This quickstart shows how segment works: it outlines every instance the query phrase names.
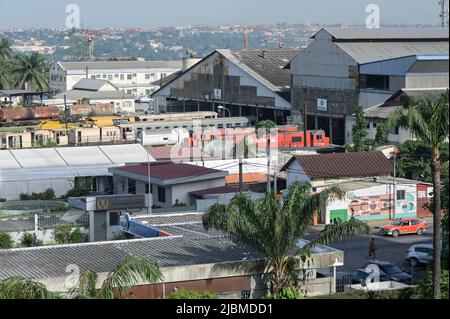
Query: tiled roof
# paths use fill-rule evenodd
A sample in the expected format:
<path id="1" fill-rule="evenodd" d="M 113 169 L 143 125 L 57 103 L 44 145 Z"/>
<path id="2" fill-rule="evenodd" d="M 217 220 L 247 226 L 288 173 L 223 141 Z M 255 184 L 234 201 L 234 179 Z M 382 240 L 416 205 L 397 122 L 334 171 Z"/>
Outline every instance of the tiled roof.
<path id="1" fill-rule="evenodd" d="M 355 177 L 359 176 L 364 177 L 390 175 L 393 171 L 393 166 L 381 151 L 375 151 L 373 152 L 337 153 L 299 156 L 294 156 L 285 166 L 283 170 L 287 169 L 292 164 L 293 160 L 297 160 L 307 176 L 312 179 L 314 179 L 348 177 Z"/>
<path id="2" fill-rule="evenodd" d="M 213 174 L 220 173 L 225 173 L 221 171 L 214 169 L 204 167 L 181 163 L 165 162 L 153 162 L 150 166 L 150 174 L 151 178 L 162 180 L 168 180 L 186 177 L 195 177 L 203 175 Z M 144 176 L 147 177 L 149 169 L 147 163 L 146 164 L 130 165 L 118 168 L 116 170 Z"/>
<path id="3" fill-rule="evenodd" d="M 243 174 L 243 182 L 246 183 L 258 183 L 267 181 L 267 175 L 262 173 L 247 173 Z M 239 184 L 239 174 L 232 174 L 226 177 L 226 183 L 229 184 Z"/>

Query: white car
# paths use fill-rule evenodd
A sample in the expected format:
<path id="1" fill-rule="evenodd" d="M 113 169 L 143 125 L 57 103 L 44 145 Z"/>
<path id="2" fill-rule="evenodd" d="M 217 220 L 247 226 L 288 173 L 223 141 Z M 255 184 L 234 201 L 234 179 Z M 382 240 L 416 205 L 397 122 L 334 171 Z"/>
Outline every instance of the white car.
<path id="1" fill-rule="evenodd" d="M 407 253 L 405 257 L 405 260 L 413 267 L 415 267 L 421 264 L 425 264 L 429 262 L 433 259 L 433 245 L 431 244 L 415 244 L 417 245 L 412 245 L 407 251 Z"/>

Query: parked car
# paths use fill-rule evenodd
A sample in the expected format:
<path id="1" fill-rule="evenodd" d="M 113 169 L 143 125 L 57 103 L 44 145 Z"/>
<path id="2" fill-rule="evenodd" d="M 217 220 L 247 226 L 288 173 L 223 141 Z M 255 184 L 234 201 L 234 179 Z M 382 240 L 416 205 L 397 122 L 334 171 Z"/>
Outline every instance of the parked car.
<path id="1" fill-rule="evenodd" d="M 398 237 L 399 235 L 406 234 L 416 234 L 420 236 L 426 231 L 427 225 L 425 221 L 419 218 L 405 218 L 401 219 L 398 219 L 391 223 L 380 228 L 380 235 L 390 235 L 394 237 Z"/>
<path id="2" fill-rule="evenodd" d="M 407 251 L 407 253 L 405 257 L 405 261 L 406 261 L 412 266 L 410 267 L 415 267 L 421 265 L 426 264 L 432 260 L 433 258 L 433 245 L 431 244 L 415 244 L 417 245 L 412 245 Z"/>
<path id="3" fill-rule="evenodd" d="M 387 261 L 373 260 L 368 262 L 361 268 L 365 269 L 369 265 L 375 265 L 379 267 L 380 273 L 380 282 L 382 277 L 384 279 L 381 281 L 393 281 L 408 284 L 412 284 L 412 276 L 404 271 L 399 267 L 391 262 Z"/>

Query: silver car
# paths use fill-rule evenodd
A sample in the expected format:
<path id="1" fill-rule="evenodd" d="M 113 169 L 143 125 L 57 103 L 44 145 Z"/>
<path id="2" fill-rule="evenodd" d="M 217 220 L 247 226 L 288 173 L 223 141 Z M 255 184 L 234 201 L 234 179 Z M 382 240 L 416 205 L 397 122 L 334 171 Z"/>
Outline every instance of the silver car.
<path id="1" fill-rule="evenodd" d="M 421 264 L 425 264 L 432 260 L 433 258 L 433 245 L 431 244 L 415 244 L 417 245 L 413 245 L 409 248 L 405 257 L 405 260 L 413 267 L 415 267 Z"/>

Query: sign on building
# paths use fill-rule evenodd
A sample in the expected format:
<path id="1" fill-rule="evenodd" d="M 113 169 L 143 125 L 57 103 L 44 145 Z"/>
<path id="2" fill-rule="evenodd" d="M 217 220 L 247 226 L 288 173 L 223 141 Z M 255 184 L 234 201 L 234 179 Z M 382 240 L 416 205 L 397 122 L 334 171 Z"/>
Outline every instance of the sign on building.
<path id="1" fill-rule="evenodd" d="M 221 100 L 222 98 L 222 90 L 220 89 L 214 89 L 214 99 Z"/>
<path id="2" fill-rule="evenodd" d="M 327 104 L 327 100 L 325 99 L 317 99 L 317 110 L 322 111 L 328 111 Z"/>
<path id="3" fill-rule="evenodd" d="M 146 207 L 145 195 L 115 195 L 113 196 L 102 196 L 96 197 L 96 210 L 118 210 L 125 209 L 142 208 Z"/>

